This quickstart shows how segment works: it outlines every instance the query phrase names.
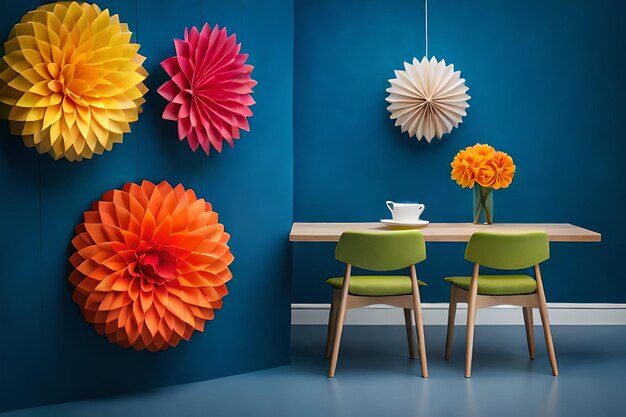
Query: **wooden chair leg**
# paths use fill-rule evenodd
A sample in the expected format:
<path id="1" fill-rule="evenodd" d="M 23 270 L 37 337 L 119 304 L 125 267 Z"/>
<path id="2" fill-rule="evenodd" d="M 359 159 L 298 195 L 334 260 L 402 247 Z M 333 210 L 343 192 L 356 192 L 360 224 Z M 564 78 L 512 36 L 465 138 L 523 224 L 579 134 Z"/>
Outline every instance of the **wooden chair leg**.
<path id="1" fill-rule="evenodd" d="M 351 265 L 346 265 L 346 270 L 343 282 L 337 316 L 337 321 L 335 325 L 335 333 L 333 339 L 333 345 L 330 362 L 328 377 L 333 378 L 335 374 L 341 338 L 347 307 L 347 302 L 351 269 Z"/>
<path id="2" fill-rule="evenodd" d="M 329 314 L 328 328 L 326 345 L 325 354 L 327 359 L 330 358 L 333 342 L 335 331 L 335 326 L 337 319 L 338 306 L 340 298 L 340 291 L 336 290 L 333 290 L 333 294 L 331 306 Z"/>
<path id="3" fill-rule="evenodd" d="M 535 360 L 534 329 L 532 307 L 522 307 L 523 314 L 526 333 L 529 355 L 531 360 Z"/>
<path id="4" fill-rule="evenodd" d="M 447 334 L 446 338 L 445 353 L 445 359 L 448 360 L 450 359 L 452 351 L 452 344 L 454 329 L 455 318 L 457 305 L 456 288 L 454 285 L 451 285 L 451 293 L 448 314 Z"/>
<path id="5" fill-rule="evenodd" d="M 333 338 L 333 346 L 331 354 L 329 371 L 328 378 L 333 378 L 335 374 L 338 357 L 339 350 L 341 338 L 346 312 L 346 300 L 342 300 L 338 312 L 337 321 L 335 325 L 335 334 Z"/>
<path id="6" fill-rule="evenodd" d="M 473 348 L 474 332 L 476 312 L 477 292 L 479 268 L 479 264 L 475 264 L 470 286 L 468 297 L 467 333 L 466 342 L 466 362 L 465 377 L 470 379 L 471 375 Z"/>
<path id="7" fill-rule="evenodd" d="M 535 265 L 535 276 L 537 283 L 537 293 L 539 300 L 539 307 L 547 348 L 552 370 L 554 376 L 558 376 L 558 369 L 549 320 L 547 306 L 539 265 Z"/>
<path id="8" fill-rule="evenodd" d="M 548 353 L 553 373 L 554 376 L 558 376 L 558 369 L 554 347 L 552 338 L 550 325 L 546 303 L 542 303 L 542 304 L 539 308 L 545 337 Z"/>
<path id="9" fill-rule="evenodd" d="M 413 359 L 416 357 L 416 352 L 413 333 L 413 325 L 412 314 L 411 309 L 403 308 L 404 316 L 407 338 L 409 354 L 410 358 Z"/>
<path id="10" fill-rule="evenodd" d="M 410 270 L 412 285 L 412 290 L 413 308 L 415 319 L 417 334 L 420 364 L 423 378 L 429 378 L 426 352 L 422 310 L 416 271 L 415 265 L 411 265 Z"/>

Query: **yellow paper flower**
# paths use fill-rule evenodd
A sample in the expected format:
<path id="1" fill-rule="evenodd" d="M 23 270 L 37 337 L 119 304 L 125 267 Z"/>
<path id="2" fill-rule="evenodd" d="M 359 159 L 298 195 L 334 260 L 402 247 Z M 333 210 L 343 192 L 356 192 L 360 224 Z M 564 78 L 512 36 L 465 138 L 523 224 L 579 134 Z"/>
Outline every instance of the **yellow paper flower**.
<path id="1" fill-rule="evenodd" d="M 40 153 L 48 153 L 55 159 L 81 160 L 111 149 L 114 143 L 122 142 L 123 134 L 130 132 L 130 124 L 138 119 L 147 89 L 143 82 L 148 74 L 142 66 L 145 58 L 137 53 L 140 45 L 130 43 L 131 33 L 126 24 L 120 23 L 118 15 L 110 16 L 108 9 L 103 11 L 95 4 L 71 2 L 63 2 L 44 5 L 26 14 L 11 32 L 5 46 L 5 55 L 0 62 L 0 116 L 10 121 L 11 134 L 22 135 L 25 146 L 34 147 Z"/>

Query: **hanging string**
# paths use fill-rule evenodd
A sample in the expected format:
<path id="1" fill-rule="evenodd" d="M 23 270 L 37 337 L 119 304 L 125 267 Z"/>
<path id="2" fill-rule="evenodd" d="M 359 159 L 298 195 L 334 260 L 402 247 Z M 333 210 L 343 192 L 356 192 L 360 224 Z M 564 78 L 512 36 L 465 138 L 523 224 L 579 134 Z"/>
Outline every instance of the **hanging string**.
<path id="1" fill-rule="evenodd" d="M 425 57 L 428 58 L 428 0 L 424 0 L 425 2 Z"/>

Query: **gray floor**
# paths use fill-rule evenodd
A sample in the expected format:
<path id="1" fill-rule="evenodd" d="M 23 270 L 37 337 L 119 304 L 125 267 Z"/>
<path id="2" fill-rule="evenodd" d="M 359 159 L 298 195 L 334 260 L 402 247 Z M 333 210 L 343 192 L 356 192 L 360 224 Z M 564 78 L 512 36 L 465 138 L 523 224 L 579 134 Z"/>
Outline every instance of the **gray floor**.
<path id="1" fill-rule="evenodd" d="M 296 326 L 292 334 L 293 364 L 289 366 L 214 380 L 148 391 L 120 397 L 77 402 L 6 413 L 1 416 L 91 416 L 149 416 L 153 417 L 230 416 L 443 416 L 626 416 L 626 326 L 554 326 L 553 331 L 561 376 L 552 377 L 540 328 L 536 327 L 537 357 L 535 361 L 528 360 L 524 331 L 522 326 L 477 326 L 473 375 L 468 381 L 463 377 L 464 361 L 464 328 L 458 328 L 452 361 L 443 361 L 444 326 L 426 327 L 427 347 L 431 377 L 426 380 L 419 377 L 419 361 L 407 359 L 404 328 L 397 326 L 350 326 L 346 328 L 336 377 L 332 380 L 326 379 L 327 363 L 322 354 L 326 328 L 319 326 Z"/>

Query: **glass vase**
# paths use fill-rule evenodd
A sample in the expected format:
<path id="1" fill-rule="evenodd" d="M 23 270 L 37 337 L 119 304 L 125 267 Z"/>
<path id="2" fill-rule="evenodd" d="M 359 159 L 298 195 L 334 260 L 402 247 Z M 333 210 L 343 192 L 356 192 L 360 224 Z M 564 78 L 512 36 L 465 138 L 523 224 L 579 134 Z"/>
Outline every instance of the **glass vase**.
<path id="1" fill-rule="evenodd" d="M 474 213 L 473 222 L 475 224 L 493 224 L 493 193 L 492 188 L 480 186 L 476 183 L 473 189 L 473 215 Z"/>

